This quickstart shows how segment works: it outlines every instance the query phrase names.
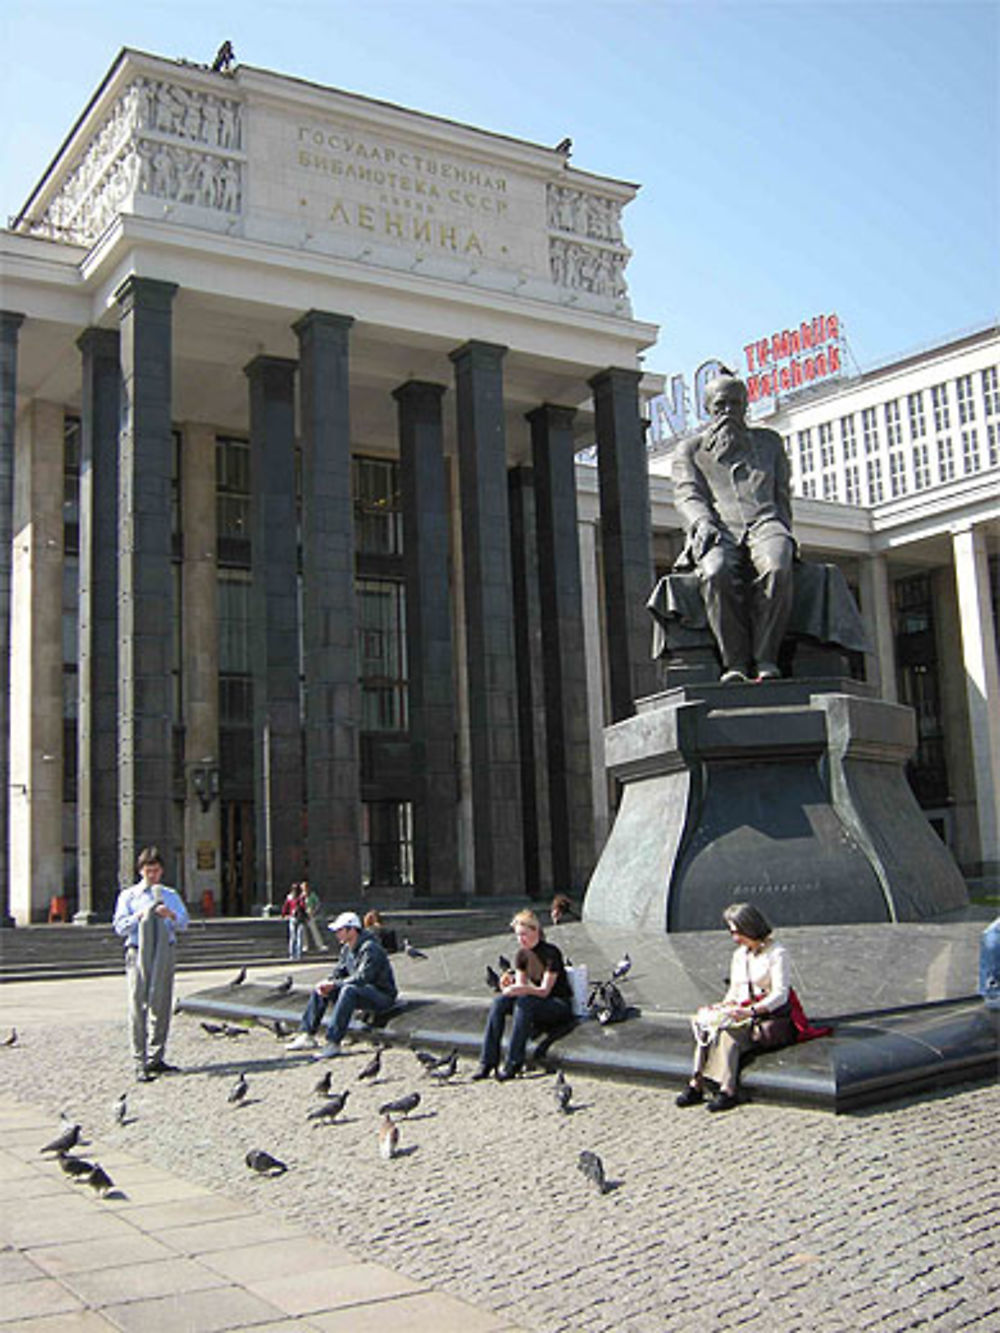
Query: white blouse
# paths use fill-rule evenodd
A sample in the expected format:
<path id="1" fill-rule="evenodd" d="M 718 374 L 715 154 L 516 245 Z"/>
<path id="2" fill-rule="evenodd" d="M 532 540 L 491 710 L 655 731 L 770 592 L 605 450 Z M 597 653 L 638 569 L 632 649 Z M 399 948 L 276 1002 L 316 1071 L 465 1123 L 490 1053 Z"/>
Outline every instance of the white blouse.
<path id="1" fill-rule="evenodd" d="M 737 948 L 731 959 L 729 988 L 724 999 L 724 1003 L 742 1003 L 752 998 L 755 1009 L 762 1013 L 774 1012 L 788 1002 L 790 988 L 788 955 L 781 944 L 772 944 L 755 953 L 742 944 Z"/>

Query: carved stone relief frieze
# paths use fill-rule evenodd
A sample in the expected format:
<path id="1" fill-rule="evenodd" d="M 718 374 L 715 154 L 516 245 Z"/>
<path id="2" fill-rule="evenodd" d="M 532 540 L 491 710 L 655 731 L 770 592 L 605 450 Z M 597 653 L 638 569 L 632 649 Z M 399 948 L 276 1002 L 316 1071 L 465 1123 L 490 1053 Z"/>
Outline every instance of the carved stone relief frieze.
<path id="1" fill-rule="evenodd" d="M 128 86 L 98 128 L 78 165 L 65 179 L 40 218 L 25 219 L 22 226 L 31 233 L 88 245 L 95 241 L 118 212 L 128 212 L 138 194 L 232 215 L 240 213 L 243 205 L 242 108 L 237 100 L 167 82 L 139 77 Z"/>
<path id="2" fill-rule="evenodd" d="M 551 183 L 547 189 L 547 217 L 549 232 L 549 254 L 551 279 L 556 285 L 618 300 L 627 299 L 628 291 L 624 273 L 630 254 L 624 243 L 621 221 L 621 202 L 613 198 Z"/>

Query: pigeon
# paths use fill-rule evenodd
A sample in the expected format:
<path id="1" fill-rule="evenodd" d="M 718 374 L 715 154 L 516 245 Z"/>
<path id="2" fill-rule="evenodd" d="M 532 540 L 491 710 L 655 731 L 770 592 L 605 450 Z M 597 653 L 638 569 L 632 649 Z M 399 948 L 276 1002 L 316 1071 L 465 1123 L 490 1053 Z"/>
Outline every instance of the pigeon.
<path id="1" fill-rule="evenodd" d="M 223 1026 L 223 1034 L 228 1038 L 237 1038 L 248 1034 L 249 1029 L 247 1027 L 225 1023 Z"/>
<path id="2" fill-rule="evenodd" d="M 245 1073 L 241 1072 L 238 1077 L 236 1082 L 228 1094 L 227 1101 L 231 1104 L 237 1105 L 242 1103 L 246 1097 L 248 1090 L 248 1084 L 246 1078 Z"/>
<path id="3" fill-rule="evenodd" d="M 436 1063 L 434 1067 L 429 1067 L 427 1071 L 430 1076 L 441 1081 L 445 1081 L 453 1077 L 457 1070 L 458 1065 L 457 1056 L 457 1051 L 453 1049 L 449 1055 Z"/>
<path id="4" fill-rule="evenodd" d="M 79 1181 L 93 1170 L 94 1163 L 65 1153 L 59 1153 L 58 1158 L 60 1167 L 65 1174 Z"/>
<path id="5" fill-rule="evenodd" d="M 607 1193 L 607 1185 L 603 1163 L 598 1155 L 585 1149 L 580 1153 L 578 1161 L 578 1168 L 597 1188 L 600 1193 Z"/>
<path id="6" fill-rule="evenodd" d="M 68 1126 L 59 1136 L 40 1150 L 41 1153 L 53 1153 L 60 1154 L 70 1152 L 80 1140 L 81 1134 L 81 1125 L 74 1123 Z"/>
<path id="7" fill-rule="evenodd" d="M 498 967 L 501 973 L 513 971 L 513 966 L 510 960 L 504 955 L 500 954 L 498 957 Z"/>
<path id="8" fill-rule="evenodd" d="M 396 1113 L 408 1117 L 409 1113 L 417 1107 L 421 1100 L 420 1092 L 414 1092 L 388 1102 L 378 1108 L 381 1115 L 389 1115 Z"/>
<path id="9" fill-rule="evenodd" d="M 624 978 L 629 972 L 632 965 L 632 961 L 629 954 L 626 952 L 615 966 L 612 972 L 611 977 L 612 981 L 618 981 Z"/>
<path id="10" fill-rule="evenodd" d="M 89 1174 L 86 1178 L 86 1182 L 98 1193 L 105 1197 L 114 1186 L 114 1182 L 100 1164 L 95 1162 Z"/>
<path id="11" fill-rule="evenodd" d="M 572 139 L 568 137 L 564 137 L 555 147 L 555 151 L 566 156 L 567 158 L 571 155 L 572 147 Z"/>
<path id="12" fill-rule="evenodd" d="M 500 976 L 492 966 L 486 965 L 485 974 L 486 983 L 491 990 L 498 992 L 501 990 Z"/>
<path id="13" fill-rule="evenodd" d="M 438 1056 L 430 1052 L 418 1050 L 414 1052 L 415 1057 L 425 1070 L 429 1069 L 437 1065 L 439 1058 Z"/>
<path id="14" fill-rule="evenodd" d="M 330 1092 L 332 1074 L 332 1070 L 328 1069 L 316 1083 L 313 1090 L 316 1094 L 328 1096 Z"/>
<path id="15" fill-rule="evenodd" d="M 572 1095 L 572 1087 L 565 1079 L 564 1072 L 560 1069 L 557 1075 L 554 1088 L 554 1095 L 557 1108 L 565 1114 L 569 1114 Z"/>
<path id="16" fill-rule="evenodd" d="M 225 1034 L 226 1024 L 218 1024 L 202 1021 L 200 1024 L 201 1028 L 209 1035 L 213 1037 L 221 1036 Z"/>
<path id="17" fill-rule="evenodd" d="M 287 975 L 272 988 L 272 993 L 279 994 L 285 994 L 290 991 L 294 983 L 291 975 Z"/>
<path id="18" fill-rule="evenodd" d="M 117 1124 L 122 1125 L 126 1124 L 127 1114 L 127 1095 L 124 1091 L 115 1104 L 114 1113 Z"/>
<path id="19" fill-rule="evenodd" d="M 3 1040 L 2 1044 L 6 1047 L 13 1047 L 17 1045 L 18 1041 L 18 1036 L 16 1028 L 12 1027 L 8 1036 Z"/>
<path id="20" fill-rule="evenodd" d="M 388 1114 L 385 1114 L 379 1129 L 379 1152 L 383 1159 L 390 1160 L 396 1156 L 398 1151 L 400 1133 L 398 1126 Z"/>
<path id="21" fill-rule="evenodd" d="M 257 1149 L 249 1150 L 245 1157 L 246 1164 L 250 1169 L 263 1175 L 279 1175 L 287 1171 L 287 1165 L 263 1150 Z"/>
<path id="22" fill-rule="evenodd" d="M 244 965 L 235 976 L 230 980 L 229 985 L 230 988 L 235 988 L 241 985 L 245 982 L 247 975 L 247 969 Z"/>
<path id="23" fill-rule="evenodd" d="M 427 954 L 411 944 L 408 938 L 404 938 L 403 945 L 404 954 L 413 959 L 427 959 Z"/>
<path id="24" fill-rule="evenodd" d="M 335 1119 L 343 1109 L 349 1096 L 349 1089 L 341 1093 L 332 1095 L 323 1105 L 309 1112 L 307 1116 L 308 1120 L 326 1120 L 331 1121 Z"/>
<path id="25" fill-rule="evenodd" d="M 231 41 L 225 40 L 219 48 L 211 67 L 211 72 L 223 73 L 229 70 L 235 59 L 235 53 Z"/>
<path id="26" fill-rule="evenodd" d="M 276 1020 L 273 1024 L 273 1029 L 275 1036 L 278 1040 L 284 1040 L 289 1034 L 291 1030 L 289 1026 L 280 1020 Z"/>
<path id="27" fill-rule="evenodd" d="M 376 1080 L 381 1070 L 381 1048 L 376 1048 L 374 1054 L 357 1076 L 359 1080 Z"/>

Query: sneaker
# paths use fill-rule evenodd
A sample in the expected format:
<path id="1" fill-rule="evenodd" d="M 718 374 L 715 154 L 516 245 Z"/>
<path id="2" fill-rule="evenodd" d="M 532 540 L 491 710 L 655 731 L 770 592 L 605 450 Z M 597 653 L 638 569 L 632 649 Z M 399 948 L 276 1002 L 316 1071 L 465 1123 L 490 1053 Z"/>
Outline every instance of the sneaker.
<path id="1" fill-rule="evenodd" d="M 316 1048 L 319 1044 L 316 1038 L 310 1033 L 303 1031 L 286 1044 L 286 1050 L 291 1051 L 310 1050 Z"/>
<path id="2" fill-rule="evenodd" d="M 336 1042 L 328 1042 L 321 1051 L 318 1052 L 314 1059 L 320 1060 L 340 1057 L 343 1053 L 340 1044 Z"/>

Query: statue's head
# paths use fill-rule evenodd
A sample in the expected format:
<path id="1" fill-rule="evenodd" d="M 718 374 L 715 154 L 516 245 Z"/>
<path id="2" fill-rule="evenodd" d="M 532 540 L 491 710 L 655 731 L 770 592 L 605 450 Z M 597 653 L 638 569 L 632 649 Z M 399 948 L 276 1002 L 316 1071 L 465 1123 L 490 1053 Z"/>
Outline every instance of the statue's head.
<path id="1" fill-rule="evenodd" d="M 707 383 L 705 391 L 705 406 L 713 420 L 734 420 L 740 423 L 744 421 L 748 404 L 748 398 L 746 386 L 739 378 L 723 371 Z"/>

